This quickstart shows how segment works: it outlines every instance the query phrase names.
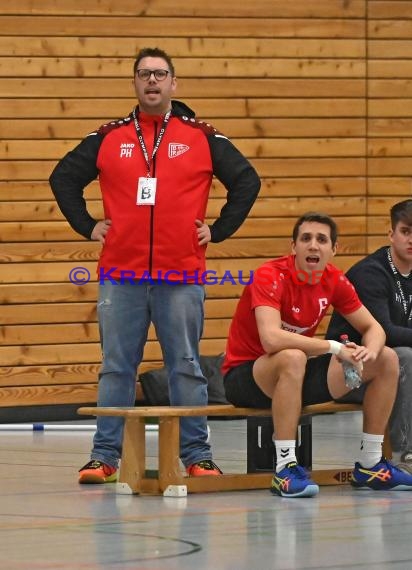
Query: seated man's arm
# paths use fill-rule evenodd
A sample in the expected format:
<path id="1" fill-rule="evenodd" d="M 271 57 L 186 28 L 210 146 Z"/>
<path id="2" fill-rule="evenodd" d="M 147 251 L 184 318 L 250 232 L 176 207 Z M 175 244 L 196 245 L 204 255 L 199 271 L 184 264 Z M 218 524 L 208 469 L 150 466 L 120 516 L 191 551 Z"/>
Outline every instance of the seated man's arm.
<path id="1" fill-rule="evenodd" d="M 351 326 L 359 332 L 362 336 L 362 346 L 358 346 L 352 355 L 355 360 L 361 360 L 365 362 L 371 360 L 375 360 L 377 356 L 385 345 L 386 340 L 386 336 L 382 327 L 374 318 L 364 305 L 352 313 L 345 315 L 344 316 Z"/>
<path id="2" fill-rule="evenodd" d="M 316 356 L 328 353 L 330 348 L 329 341 L 322 339 L 304 336 L 296 333 L 287 331 L 281 328 L 281 319 L 279 310 L 272 307 L 264 306 L 259 306 L 255 308 L 255 316 L 260 339 L 263 348 L 267 354 L 272 354 L 287 349 L 298 349 L 304 352 L 308 356 Z"/>

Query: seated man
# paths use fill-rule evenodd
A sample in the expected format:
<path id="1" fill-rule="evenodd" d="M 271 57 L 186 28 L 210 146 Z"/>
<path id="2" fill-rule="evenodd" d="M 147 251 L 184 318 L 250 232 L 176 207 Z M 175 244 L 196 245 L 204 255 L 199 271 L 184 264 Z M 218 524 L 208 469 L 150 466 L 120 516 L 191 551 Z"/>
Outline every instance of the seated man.
<path id="1" fill-rule="evenodd" d="M 302 467 L 297 464 L 295 449 L 296 434 L 302 405 L 324 402 L 340 398 L 349 391 L 345 384 L 341 361 L 352 363 L 361 372 L 366 388 L 363 409 L 363 432 L 359 455 L 352 474 L 353 487 L 381 490 L 412 490 L 412 475 L 399 470 L 382 456 L 383 435 L 391 412 L 397 389 L 399 367 L 396 352 L 385 346 L 385 335 L 382 328 L 361 303 L 353 287 L 340 270 L 328 263 L 336 251 L 337 231 L 335 222 L 328 216 L 314 212 L 299 217 L 293 230 L 292 254 L 266 262 L 255 272 L 253 282 L 245 288 L 239 301 L 230 329 L 223 369 L 226 398 L 236 406 L 272 408 L 277 463 L 271 486 L 272 492 L 283 497 L 306 497 L 316 495 L 319 489 Z M 362 345 L 351 343 L 344 345 L 335 341 L 312 337 L 330 305 L 341 313 L 362 336 Z"/>
<path id="2" fill-rule="evenodd" d="M 399 385 L 394 407 L 389 421 L 391 444 L 394 451 L 394 459 L 402 462 L 397 466 L 412 473 L 412 314 L 411 310 L 412 284 L 412 200 L 409 199 L 395 204 L 390 210 L 391 228 L 389 233 L 390 245 L 382 247 L 357 263 L 348 271 L 347 276 L 355 288 L 362 302 L 382 326 L 386 334 L 386 344 L 394 349 L 398 354 L 400 367 Z M 338 339 L 341 334 L 346 334 L 356 343 L 360 342 L 359 335 L 340 314 L 334 313 L 325 337 Z M 363 389 L 350 394 L 346 401 L 362 401 Z"/>

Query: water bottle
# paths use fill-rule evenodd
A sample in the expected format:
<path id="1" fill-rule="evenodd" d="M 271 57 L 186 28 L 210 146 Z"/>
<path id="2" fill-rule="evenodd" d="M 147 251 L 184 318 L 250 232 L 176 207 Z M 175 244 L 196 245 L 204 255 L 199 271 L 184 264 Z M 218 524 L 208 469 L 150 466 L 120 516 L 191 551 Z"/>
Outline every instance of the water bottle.
<path id="1" fill-rule="evenodd" d="M 357 369 L 354 365 L 349 362 L 342 360 L 342 365 L 344 373 L 345 385 L 352 390 L 360 387 L 362 383 L 362 380 Z M 340 337 L 340 342 L 343 344 L 347 344 L 349 341 L 348 335 L 342 334 Z"/>

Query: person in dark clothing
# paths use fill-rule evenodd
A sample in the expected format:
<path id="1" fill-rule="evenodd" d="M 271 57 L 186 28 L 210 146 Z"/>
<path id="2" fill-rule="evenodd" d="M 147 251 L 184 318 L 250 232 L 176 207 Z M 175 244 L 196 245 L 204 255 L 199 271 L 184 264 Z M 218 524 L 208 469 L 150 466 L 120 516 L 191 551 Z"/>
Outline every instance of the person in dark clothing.
<path id="1" fill-rule="evenodd" d="M 390 210 L 391 226 L 389 233 L 390 245 L 382 247 L 355 264 L 346 274 L 354 286 L 362 302 L 382 326 L 386 334 L 386 344 L 394 349 L 399 356 L 400 371 L 398 392 L 389 423 L 391 441 L 395 459 L 401 462 L 397 465 L 412 473 L 412 272 L 412 200 L 408 199 L 395 204 Z M 327 339 L 339 339 L 341 334 L 348 334 L 350 341 L 359 342 L 359 335 L 342 316 L 334 312 L 326 334 Z M 347 397 L 347 401 L 362 402 L 363 390 L 355 390 Z"/>
<path id="2" fill-rule="evenodd" d="M 172 99 L 177 83 L 172 59 L 159 48 L 143 48 L 134 62 L 133 78 L 138 104 L 127 117 L 105 124 L 88 136 L 59 162 L 50 177 L 50 183 L 60 209 L 72 227 L 84 237 L 101 242 L 102 248 L 98 265 L 99 298 L 97 307 L 103 358 L 98 387 L 98 405 L 127 407 L 135 404 L 136 372 L 142 358 L 150 323 L 154 324 L 168 373 L 169 397 L 172 405 L 198 406 L 207 404 L 207 382 L 199 363 L 199 343 L 203 328 L 205 255 L 208 242 L 220 242 L 232 235 L 243 223 L 258 195 L 261 181 L 252 165 L 226 137 L 210 125 L 196 119 L 193 111 L 183 103 Z M 116 481 L 122 443 L 123 419 L 114 417 L 98 417 L 90 461 L 80 471 L 79 483 L 103 483 Z M 213 463 L 205 416 L 180 420 L 180 456 L 189 476 L 219 475 L 222 471 Z M 213 175 L 220 180 L 227 190 L 226 202 L 216 220 L 210 226 L 204 222 Z M 98 176 L 106 219 L 98 221 L 89 214 L 83 194 L 84 188 Z"/>

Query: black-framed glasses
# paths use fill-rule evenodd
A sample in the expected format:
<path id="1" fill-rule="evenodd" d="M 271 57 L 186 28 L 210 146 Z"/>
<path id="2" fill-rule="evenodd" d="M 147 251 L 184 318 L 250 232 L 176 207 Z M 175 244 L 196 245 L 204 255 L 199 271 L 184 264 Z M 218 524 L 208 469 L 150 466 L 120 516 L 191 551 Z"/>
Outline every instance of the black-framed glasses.
<path id="1" fill-rule="evenodd" d="M 150 78 L 152 73 L 157 81 L 161 81 L 165 80 L 167 76 L 170 72 L 168 70 L 162 69 L 156 69 L 152 70 L 148 69 L 138 69 L 137 68 L 136 73 L 139 79 L 145 81 L 149 81 Z"/>

